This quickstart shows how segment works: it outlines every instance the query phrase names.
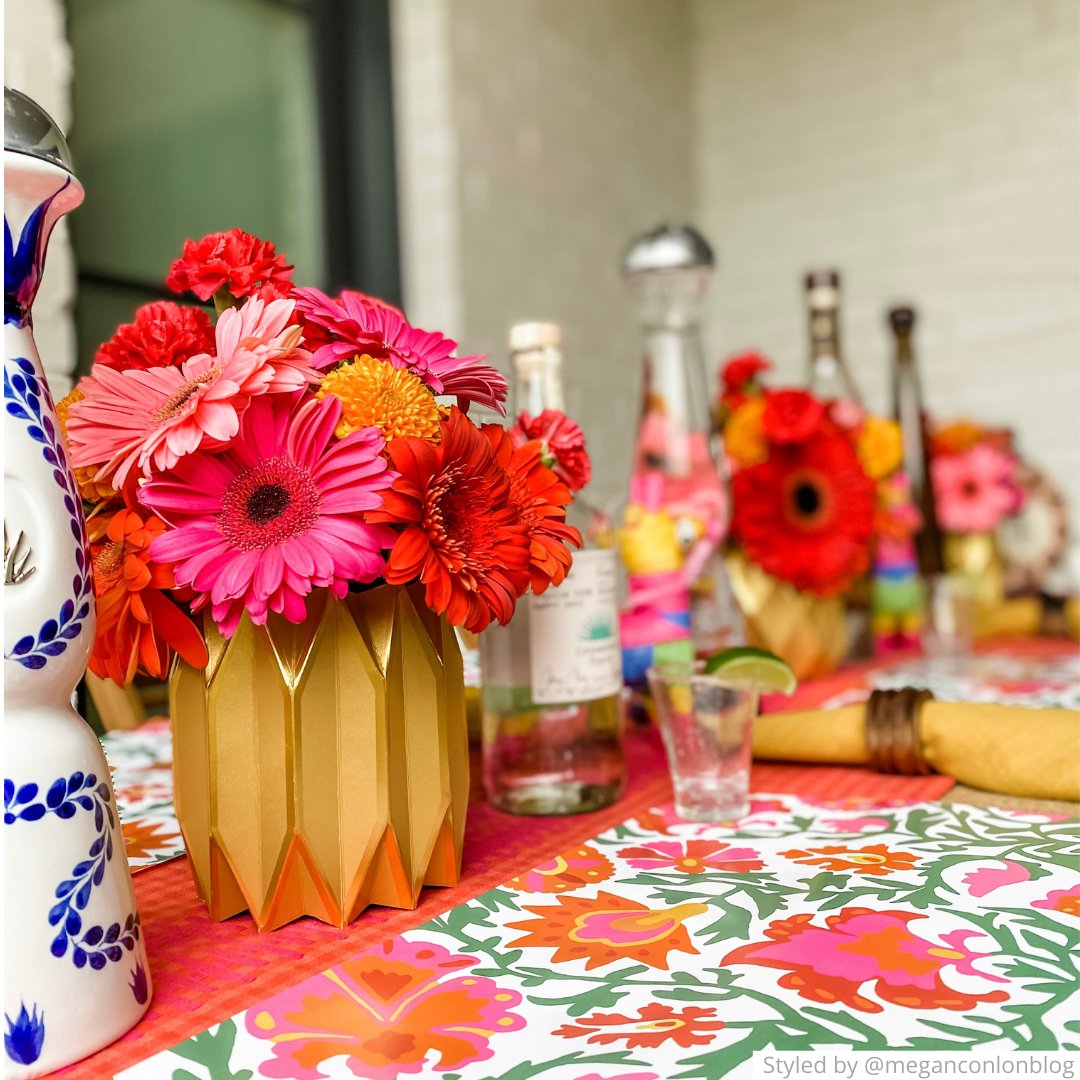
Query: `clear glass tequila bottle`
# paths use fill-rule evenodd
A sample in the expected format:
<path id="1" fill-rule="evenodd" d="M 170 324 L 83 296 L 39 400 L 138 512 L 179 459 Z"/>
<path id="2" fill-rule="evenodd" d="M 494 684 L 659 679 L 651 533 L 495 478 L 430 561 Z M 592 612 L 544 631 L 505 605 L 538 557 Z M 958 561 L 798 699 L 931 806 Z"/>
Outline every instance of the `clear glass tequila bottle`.
<path id="1" fill-rule="evenodd" d="M 579 493 L 568 509 L 567 520 L 581 532 L 584 542 L 564 583 L 523 599 L 507 627 L 493 625 L 481 634 L 484 777 L 488 800 L 501 810 L 524 815 L 559 815 L 597 810 L 617 800 L 623 789 L 621 662 L 618 631 L 617 572 L 614 529 L 609 518 Z M 524 323 L 513 326 L 510 341 L 514 364 L 514 398 L 517 409 L 536 417 L 546 409 L 563 411 L 561 331 L 554 323 Z"/>

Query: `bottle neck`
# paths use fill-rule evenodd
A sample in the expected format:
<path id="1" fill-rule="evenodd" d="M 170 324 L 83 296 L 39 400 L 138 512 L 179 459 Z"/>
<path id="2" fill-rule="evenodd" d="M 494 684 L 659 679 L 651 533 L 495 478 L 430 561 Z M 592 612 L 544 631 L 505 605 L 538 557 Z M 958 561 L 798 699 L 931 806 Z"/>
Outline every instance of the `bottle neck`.
<path id="1" fill-rule="evenodd" d="M 699 325 L 692 324 L 681 327 L 661 325 L 644 327 L 644 357 L 643 412 L 647 413 L 662 402 L 665 415 L 685 431 L 710 432 L 712 427 Z"/>
<path id="2" fill-rule="evenodd" d="M 808 386 L 812 392 L 823 398 L 843 398 L 861 406 L 861 397 L 844 362 L 840 337 L 839 308 L 811 308 L 809 320 L 810 342 L 808 373 Z"/>
<path id="3" fill-rule="evenodd" d="M 565 412 L 562 373 L 562 353 L 554 347 L 545 348 L 516 353 L 513 358 L 514 372 L 514 390 L 513 401 L 515 412 L 524 411 L 535 417 L 548 408 Z"/>

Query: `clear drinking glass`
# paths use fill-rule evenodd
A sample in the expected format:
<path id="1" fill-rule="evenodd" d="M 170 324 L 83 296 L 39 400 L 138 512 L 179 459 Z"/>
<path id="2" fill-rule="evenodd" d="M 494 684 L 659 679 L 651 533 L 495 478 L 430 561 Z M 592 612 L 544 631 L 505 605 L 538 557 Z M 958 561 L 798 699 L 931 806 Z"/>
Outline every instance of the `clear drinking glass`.
<path id="1" fill-rule="evenodd" d="M 657 721 L 666 749 L 674 787 L 676 813 L 689 821 L 714 822 L 734 820 L 748 813 L 752 723 L 758 708 L 758 693 L 726 684 L 720 677 L 702 674 L 702 664 L 666 663 L 649 668 L 648 679 L 656 705 Z"/>
<path id="2" fill-rule="evenodd" d="M 923 636 L 924 651 L 928 656 L 960 658 L 971 655 L 974 638 L 977 604 L 977 595 L 971 583 L 958 574 L 941 574 L 927 580 L 927 618 Z"/>

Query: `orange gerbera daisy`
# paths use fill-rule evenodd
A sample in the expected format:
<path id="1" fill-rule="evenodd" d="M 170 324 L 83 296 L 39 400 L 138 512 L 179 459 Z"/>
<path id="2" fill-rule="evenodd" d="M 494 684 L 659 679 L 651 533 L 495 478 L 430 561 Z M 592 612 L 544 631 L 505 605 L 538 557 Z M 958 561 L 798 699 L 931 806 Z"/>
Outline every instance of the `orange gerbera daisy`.
<path id="1" fill-rule="evenodd" d="M 559 585 L 565 578 L 571 566 L 572 558 L 568 545 L 580 548 L 583 541 L 578 530 L 566 524 L 566 508 L 572 501 L 570 490 L 542 461 L 543 445 L 539 440 L 531 440 L 516 448 L 509 433 L 498 424 L 488 424 L 482 430 L 492 447 L 497 463 L 510 477 L 509 501 L 527 530 L 529 541 L 529 567 L 533 593 L 540 594 L 550 585 Z"/>
<path id="2" fill-rule="evenodd" d="M 88 502 L 100 502 L 105 501 L 117 495 L 116 491 L 108 481 L 96 479 L 101 466 L 74 468 L 74 475 L 81 497 Z M 70 454 L 67 438 L 67 422 L 71 406 L 85 397 L 82 391 L 76 387 L 56 404 L 56 411 L 62 436 Z"/>
<path id="3" fill-rule="evenodd" d="M 818 866 L 834 871 L 845 870 L 860 874 L 875 876 L 884 876 L 894 871 L 911 869 L 918 860 L 918 856 L 907 852 L 891 850 L 882 843 L 856 849 L 840 846 L 828 846 L 804 850 L 797 849 L 779 853 L 783 856 L 803 865 Z"/>
<path id="4" fill-rule="evenodd" d="M 342 402 L 342 413 L 334 434 L 339 438 L 366 427 L 379 428 L 386 440 L 404 437 L 415 437 L 437 442 L 440 432 L 440 410 L 433 394 L 417 375 L 404 368 L 396 368 L 387 361 L 361 355 L 332 370 L 323 377 L 318 397 L 333 395 Z"/>
<path id="5" fill-rule="evenodd" d="M 403 527 L 391 551 L 385 574 L 387 584 L 404 584 L 418 580 L 426 586 L 425 603 L 452 624 L 479 633 L 495 619 L 504 625 L 511 618 L 517 600 L 529 587 L 530 544 L 527 529 L 510 503 L 510 479 L 494 458 L 490 443 L 459 409 L 452 408 L 448 417 L 440 423 L 440 445 L 414 437 L 393 439 L 385 448 L 399 476 L 384 494 L 382 508 L 367 512 L 367 521 Z"/>
<path id="6" fill-rule="evenodd" d="M 530 947 L 554 949 L 553 964 L 583 959 L 588 970 L 626 959 L 663 970 L 668 970 L 667 956 L 672 950 L 698 955 L 683 924 L 689 918 L 708 911 L 704 904 L 689 903 L 669 908 L 653 909 L 624 897 L 599 891 L 596 898 L 559 895 L 556 906 L 524 907 L 537 918 L 507 924 L 508 928 L 525 931 L 525 936 L 508 943 L 507 948 Z"/>
<path id="7" fill-rule="evenodd" d="M 125 686 L 140 668 L 152 677 L 163 678 L 167 671 L 170 647 L 195 667 L 205 667 L 208 658 L 205 644 L 195 625 L 163 593 L 175 586 L 171 565 L 150 562 L 149 544 L 166 529 L 163 521 L 154 515 L 125 508 L 91 520 L 90 546 L 97 613 L 97 630 L 89 666 L 92 673 Z"/>

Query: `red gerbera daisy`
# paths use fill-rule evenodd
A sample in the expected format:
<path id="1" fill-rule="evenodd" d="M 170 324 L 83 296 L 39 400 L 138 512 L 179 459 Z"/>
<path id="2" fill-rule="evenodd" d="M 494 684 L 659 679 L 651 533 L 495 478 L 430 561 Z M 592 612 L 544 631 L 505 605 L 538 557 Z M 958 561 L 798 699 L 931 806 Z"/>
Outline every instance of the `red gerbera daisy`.
<path id="1" fill-rule="evenodd" d="M 390 584 L 403 584 L 419 579 L 426 587 L 426 604 L 453 624 L 478 633 L 494 619 L 504 624 L 511 618 L 518 598 L 528 589 L 530 549 L 528 533 L 516 510 L 510 504 L 510 479 L 497 462 L 488 439 L 455 407 L 442 423 L 440 444 L 414 437 L 393 439 L 386 449 L 399 476 L 384 494 L 383 508 L 368 513 L 366 520 L 404 526 L 390 554 L 384 579 Z"/>
<path id="2" fill-rule="evenodd" d="M 582 539 L 578 530 L 566 524 L 566 506 L 572 502 L 571 492 L 541 460 L 542 444 L 536 440 L 531 440 L 516 448 L 510 434 L 498 424 L 488 424 L 482 430 L 492 447 L 496 461 L 510 478 L 509 502 L 526 528 L 529 540 L 529 567 L 532 591 L 537 594 L 544 592 L 548 586 L 561 584 L 570 569 L 572 558 L 567 545 L 581 547 Z"/>
<path id="3" fill-rule="evenodd" d="M 576 492 L 587 484 L 591 476 L 591 463 L 585 445 L 584 435 L 579 425 L 557 410 L 547 409 L 534 418 L 524 411 L 519 414 L 516 424 L 509 430 L 515 444 L 519 446 L 532 439 L 541 440 L 544 448 L 544 462 L 567 486 L 571 492 Z"/>
<path id="4" fill-rule="evenodd" d="M 734 510 L 732 531 L 749 558 L 771 574 L 822 597 L 839 592 L 868 567 L 874 515 L 874 484 L 862 470 L 853 447 L 844 436 L 823 430 L 802 444 L 775 446 L 768 461 L 738 471 L 733 478 Z"/>
<path id="5" fill-rule="evenodd" d="M 136 369 L 143 370 L 154 367 L 177 366 L 194 356 L 214 352 L 214 333 L 209 315 L 198 308 L 178 305 L 169 300 L 145 305 L 136 310 L 133 322 L 119 326 L 112 338 L 100 346 L 95 356 L 96 363 L 120 370 Z"/>
<path id="6" fill-rule="evenodd" d="M 285 262 L 285 257 L 276 253 L 274 245 L 234 227 L 227 232 L 212 233 L 197 241 L 185 240 L 182 256 L 173 263 L 166 281 L 167 286 L 175 292 L 191 291 L 202 300 L 207 301 L 220 289 L 227 286 L 229 293 L 236 298 L 246 297 L 255 291 L 259 285 L 270 281 L 289 282 L 294 268 Z"/>

